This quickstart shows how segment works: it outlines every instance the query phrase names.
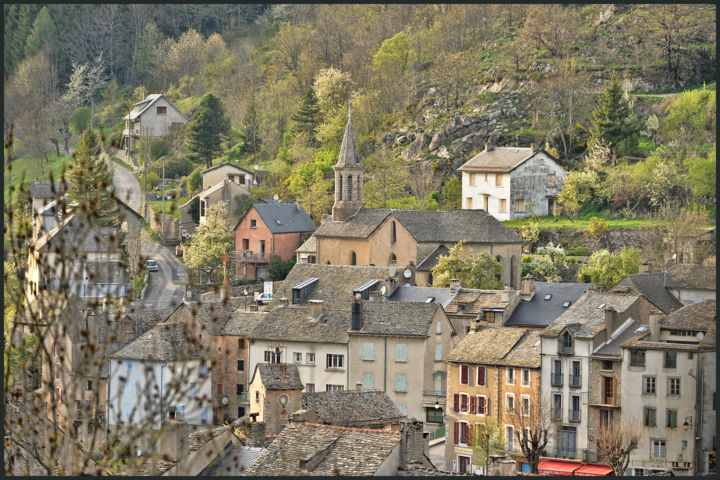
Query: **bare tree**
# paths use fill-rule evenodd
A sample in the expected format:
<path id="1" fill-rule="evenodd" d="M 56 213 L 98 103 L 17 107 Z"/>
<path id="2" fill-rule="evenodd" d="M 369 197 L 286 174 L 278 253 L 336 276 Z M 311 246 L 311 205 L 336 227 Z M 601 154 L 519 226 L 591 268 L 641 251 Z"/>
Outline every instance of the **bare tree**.
<path id="1" fill-rule="evenodd" d="M 618 415 L 615 420 L 611 421 L 609 425 L 602 427 L 596 438 L 596 442 L 598 447 L 598 453 L 605 458 L 605 459 L 613 469 L 615 475 L 620 476 L 624 475 L 628 465 L 630 457 L 630 453 L 637 447 L 640 439 L 639 430 L 636 423 L 629 421 L 623 422 Z"/>
<path id="2" fill-rule="evenodd" d="M 411 168 L 411 174 L 410 183 L 411 189 L 417 200 L 419 210 L 426 210 L 428 205 L 428 197 L 432 192 L 437 184 L 431 168 L 418 164 Z"/>
<path id="3" fill-rule="evenodd" d="M 543 451 L 548 441 L 548 436 L 552 426 L 549 408 L 544 405 L 549 405 L 549 400 L 541 404 L 540 402 L 530 403 L 528 409 L 523 405 L 508 414 L 510 420 L 514 426 L 514 433 L 522 452 L 531 468 L 531 473 L 538 473 L 538 465 Z"/>

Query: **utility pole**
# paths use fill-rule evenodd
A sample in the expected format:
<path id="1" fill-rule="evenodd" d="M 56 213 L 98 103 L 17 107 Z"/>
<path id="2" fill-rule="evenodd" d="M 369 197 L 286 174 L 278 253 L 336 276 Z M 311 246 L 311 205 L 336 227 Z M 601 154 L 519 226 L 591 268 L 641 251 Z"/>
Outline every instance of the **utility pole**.
<path id="1" fill-rule="evenodd" d="M 147 220 L 147 165 L 149 161 L 149 147 L 150 149 L 149 140 L 149 132 L 146 126 L 145 131 L 145 149 L 144 172 L 143 177 L 144 181 L 143 194 L 143 217 Z"/>
<path id="2" fill-rule="evenodd" d="M 163 161 L 162 166 L 162 182 L 161 186 L 162 198 L 162 207 L 161 220 L 162 240 L 162 244 L 165 245 L 164 219 L 165 211 L 164 212 L 165 196 L 165 162 L 167 155 L 164 155 L 162 158 Z"/>

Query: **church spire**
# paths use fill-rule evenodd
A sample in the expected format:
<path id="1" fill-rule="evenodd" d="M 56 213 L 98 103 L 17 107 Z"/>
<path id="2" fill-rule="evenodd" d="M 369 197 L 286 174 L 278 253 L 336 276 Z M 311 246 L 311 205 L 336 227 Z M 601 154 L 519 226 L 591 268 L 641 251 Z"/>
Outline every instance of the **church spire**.
<path id="1" fill-rule="evenodd" d="M 361 161 L 358 152 L 354 131 L 352 126 L 350 102 L 348 105 L 348 120 L 342 142 L 338 159 L 337 166 L 361 166 Z"/>
<path id="2" fill-rule="evenodd" d="M 343 221 L 353 215 L 362 207 L 363 195 L 363 166 L 359 155 L 351 119 L 351 108 L 348 101 L 348 120 L 341 145 L 337 163 L 333 168 L 335 172 L 335 202 L 332 209 L 333 221 Z"/>

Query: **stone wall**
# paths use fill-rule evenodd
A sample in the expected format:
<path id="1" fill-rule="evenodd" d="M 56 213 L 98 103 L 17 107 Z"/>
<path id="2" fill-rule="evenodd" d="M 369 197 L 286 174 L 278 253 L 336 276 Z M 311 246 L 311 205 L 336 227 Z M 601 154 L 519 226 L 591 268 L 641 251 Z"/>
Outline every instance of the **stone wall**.
<path id="1" fill-rule="evenodd" d="M 166 245 L 176 245 L 180 243 L 180 238 L 179 221 L 170 214 L 166 213 L 164 215 L 164 236 Z M 148 212 L 149 222 L 152 229 L 162 236 L 163 223 L 161 219 L 163 214 L 160 212 L 155 212 L 152 205 L 148 205 Z M 166 201 L 166 209 L 169 208 L 169 201 Z"/>

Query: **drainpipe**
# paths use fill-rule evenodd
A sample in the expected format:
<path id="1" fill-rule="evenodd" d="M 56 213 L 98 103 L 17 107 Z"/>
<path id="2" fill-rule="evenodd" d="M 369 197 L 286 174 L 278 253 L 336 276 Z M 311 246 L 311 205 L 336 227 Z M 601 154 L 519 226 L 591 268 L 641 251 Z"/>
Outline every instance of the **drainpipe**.
<path id="1" fill-rule="evenodd" d="M 163 416 L 163 388 L 164 370 L 167 365 L 167 362 L 161 363 L 160 370 L 160 407 L 159 412 L 160 410 L 159 420 L 160 424 L 160 428 L 162 428 Z"/>
<path id="2" fill-rule="evenodd" d="M 702 450 L 702 430 L 700 422 L 700 416 L 702 412 L 702 403 L 703 399 L 702 394 L 702 378 L 701 371 L 702 365 L 700 361 L 701 353 L 702 352 L 696 351 L 694 356 L 696 365 L 695 375 L 690 375 L 695 379 L 696 385 L 695 417 L 693 429 L 693 475 L 699 475 L 700 463 L 699 461 Z"/>
<path id="3" fill-rule="evenodd" d="M 346 379 L 346 383 L 348 386 L 348 390 L 350 390 L 351 386 L 349 381 L 350 377 L 350 366 L 349 345 L 349 340 L 346 346 L 346 352 L 347 364 Z"/>
<path id="4" fill-rule="evenodd" d="M 384 339 L 384 358 L 383 356 L 384 363 L 383 388 L 383 392 L 387 392 L 386 380 L 387 372 L 387 336 L 385 336 Z"/>

